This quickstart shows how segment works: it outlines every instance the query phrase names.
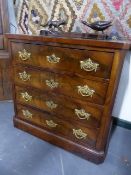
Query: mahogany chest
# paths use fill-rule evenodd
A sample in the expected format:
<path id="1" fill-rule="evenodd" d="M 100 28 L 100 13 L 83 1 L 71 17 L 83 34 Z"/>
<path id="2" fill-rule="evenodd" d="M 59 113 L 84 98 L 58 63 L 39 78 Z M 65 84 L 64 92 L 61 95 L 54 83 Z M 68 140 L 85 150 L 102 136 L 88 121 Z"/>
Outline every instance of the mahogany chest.
<path id="1" fill-rule="evenodd" d="M 14 126 L 34 135 L 42 139 L 65 149 L 96 163 L 100 163 L 104 161 L 107 149 L 109 135 L 111 127 L 111 117 L 114 100 L 117 88 L 125 54 L 127 49 L 129 48 L 129 44 L 125 42 L 110 41 L 87 39 L 70 35 L 56 37 L 54 36 L 37 36 L 17 35 L 13 35 L 7 35 L 10 55 L 12 62 L 13 97 L 15 111 L 14 122 Z"/>

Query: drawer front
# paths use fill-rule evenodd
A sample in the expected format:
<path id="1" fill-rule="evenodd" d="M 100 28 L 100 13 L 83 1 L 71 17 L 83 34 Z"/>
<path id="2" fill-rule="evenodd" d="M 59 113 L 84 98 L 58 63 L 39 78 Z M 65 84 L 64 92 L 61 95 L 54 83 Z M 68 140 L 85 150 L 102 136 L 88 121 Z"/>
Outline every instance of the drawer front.
<path id="1" fill-rule="evenodd" d="M 107 52 L 92 50 L 84 50 L 69 48 L 64 48 L 48 46 L 31 44 L 12 43 L 12 47 L 13 57 L 16 63 L 22 63 L 24 64 L 36 66 L 55 71 L 59 72 L 60 71 L 66 72 L 70 72 L 74 74 L 77 74 L 84 77 L 88 75 L 92 75 L 97 77 L 108 78 L 110 77 L 110 75 L 113 59 L 113 55 L 115 55 L 111 52 Z"/>
<path id="2" fill-rule="evenodd" d="M 24 84 L 28 86 L 29 85 L 38 88 L 42 90 L 52 92 L 50 93 L 55 93 L 62 94 L 67 96 L 76 98 L 82 100 L 91 102 L 103 105 L 105 100 L 107 90 L 108 86 L 108 83 L 104 82 L 101 82 L 93 81 L 85 79 L 75 76 L 71 77 L 64 74 L 64 75 L 57 74 L 49 72 L 34 70 L 29 68 L 23 67 L 18 67 L 18 65 L 16 69 L 15 67 L 15 81 L 18 83 Z"/>
<path id="3" fill-rule="evenodd" d="M 32 106 L 50 113 L 53 114 L 58 115 L 60 119 L 61 118 L 65 120 L 69 120 L 73 122 L 76 121 L 83 125 L 84 125 L 91 128 L 96 128 L 100 127 L 100 122 L 102 114 L 102 109 L 101 109 L 85 102 L 78 100 L 73 100 L 73 99 L 62 96 L 54 95 L 56 94 L 39 93 L 33 90 L 16 87 L 16 100 L 20 103 Z"/>
<path id="4" fill-rule="evenodd" d="M 17 105 L 17 117 L 19 117 L 21 119 L 38 126 L 51 132 L 58 135 L 71 140 L 80 144 L 88 146 L 95 146 L 97 135 L 97 130 L 90 129 L 77 125 L 79 124 L 63 121 L 59 119 L 53 115 L 46 114 L 46 113 L 34 110 L 25 106 L 23 106 L 19 105 L 18 107 Z"/>

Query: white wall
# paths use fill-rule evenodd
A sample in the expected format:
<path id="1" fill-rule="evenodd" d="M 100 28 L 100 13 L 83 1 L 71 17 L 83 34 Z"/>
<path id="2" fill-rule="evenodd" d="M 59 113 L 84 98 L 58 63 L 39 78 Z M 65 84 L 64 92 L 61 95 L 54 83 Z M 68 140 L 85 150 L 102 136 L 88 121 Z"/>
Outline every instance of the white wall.
<path id="1" fill-rule="evenodd" d="M 121 119 L 126 120 L 130 122 L 131 122 L 131 52 L 128 52 L 125 59 L 123 67 L 121 76 L 119 85 L 116 98 L 115 101 L 115 103 L 112 115 Z"/>
<path id="2" fill-rule="evenodd" d="M 8 0 L 7 3 L 8 1 L 8 6 L 9 18 L 10 32 L 13 33 L 17 34 L 19 32 L 18 29 L 16 21 L 15 12 L 14 14 L 14 9 L 13 0 Z"/>

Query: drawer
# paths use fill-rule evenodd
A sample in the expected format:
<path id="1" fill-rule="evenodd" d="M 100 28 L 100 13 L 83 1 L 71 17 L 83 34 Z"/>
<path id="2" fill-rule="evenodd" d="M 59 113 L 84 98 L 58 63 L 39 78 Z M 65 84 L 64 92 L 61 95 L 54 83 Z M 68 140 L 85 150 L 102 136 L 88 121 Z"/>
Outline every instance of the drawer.
<path id="1" fill-rule="evenodd" d="M 23 84 L 27 86 L 29 85 L 42 90 L 51 92 L 52 93 L 56 93 L 65 95 L 71 97 L 86 101 L 92 102 L 94 103 L 103 105 L 105 100 L 107 90 L 108 86 L 108 83 L 106 82 L 93 81 L 78 77 L 79 76 L 71 76 L 73 77 L 63 74 L 64 75 L 49 72 L 34 70 L 30 68 L 24 67 L 20 67 L 18 65 L 16 69 L 15 67 L 15 82 L 18 83 Z"/>
<path id="2" fill-rule="evenodd" d="M 37 92 L 34 90 L 27 89 L 16 87 L 16 100 L 20 103 L 32 106 L 50 113 L 58 115 L 59 117 L 65 120 L 76 121 L 80 123 L 89 127 L 94 128 L 100 127 L 100 122 L 102 114 L 102 109 L 91 104 L 86 104 L 88 103 L 79 100 L 73 99 L 58 95 L 45 93 L 41 93 Z"/>
<path id="3" fill-rule="evenodd" d="M 70 72 L 84 77 L 88 75 L 99 77 L 107 79 L 110 78 L 110 74 L 113 60 L 114 53 L 110 52 L 98 51 L 93 48 L 92 49 L 92 50 L 81 49 L 66 48 L 41 45 L 16 43 L 12 43 L 12 48 L 13 56 L 15 63 L 22 63 L 27 65 L 31 65 L 44 68 L 44 69 L 53 71 L 58 72 L 60 71 L 68 73 Z"/>
<path id="4" fill-rule="evenodd" d="M 36 125 L 53 133 L 57 135 L 70 140 L 78 143 L 82 145 L 91 146 L 95 146 L 97 135 L 98 131 L 96 130 L 90 129 L 80 126 L 74 122 L 70 123 L 59 119 L 54 115 L 50 115 L 43 112 L 38 111 L 28 107 L 20 105 L 18 105 L 17 108 L 17 117 L 30 123 Z"/>

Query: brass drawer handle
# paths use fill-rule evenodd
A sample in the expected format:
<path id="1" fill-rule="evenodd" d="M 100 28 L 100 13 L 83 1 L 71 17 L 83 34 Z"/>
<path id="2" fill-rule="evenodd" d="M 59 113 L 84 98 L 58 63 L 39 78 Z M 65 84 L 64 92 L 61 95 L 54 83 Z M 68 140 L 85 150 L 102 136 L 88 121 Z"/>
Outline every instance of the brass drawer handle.
<path id="1" fill-rule="evenodd" d="M 74 134 L 76 138 L 80 140 L 81 139 L 86 139 L 87 135 L 88 134 L 84 133 L 81 129 L 73 129 L 73 134 Z"/>
<path id="2" fill-rule="evenodd" d="M 49 56 L 46 56 L 48 62 L 51 63 L 59 63 L 60 59 L 59 57 L 55 56 L 55 54 L 53 54 Z"/>
<path id="3" fill-rule="evenodd" d="M 95 71 L 95 73 L 98 69 L 99 65 L 100 64 L 93 62 L 90 58 L 83 61 L 80 61 L 80 65 L 81 69 L 82 69 L 86 71 Z"/>
<path id="4" fill-rule="evenodd" d="M 91 115 L 90 113 L 85 112 L 85 110 L 84 109 L 80 109 L 79 111 L 79 109 L 75 109 L 75 113 L 78 117 L 80 119 L 85 119 L 89 120 L 89 119 Z"/>
<path id="5" fill-rule="evenodd" d="M 34 115 L 27 110 L 22 110 L 23 116 L 28 119 L 32 119 L 32 115 Z"/>
<path id="6" fill-rule="evenodd" d="M 50 127 L 53 128 L 57 126 L 58 124 L 54 122 L 52 121 L 54 120 L 46 120 L 46 124 Z"/>
<path id="7" fill-rule="evenodd" d="M 19 77 L 22 81 L 26 81 L 30 80 L 31 75 L 29 73 L 28 75 L 26 71 L 21 72 L 23 73 L 19 73 Z"/>
<path id="8" fill-rule="evenodd" d="M 57 108 L 58 105 L 56 104 L 52 101 L 46 101 L 47 108 L 48 106 L 51 110 Z"/>
<path id="9" fill-rule="evenodd" d="M 22 98 L 27 102 L 32 100 L 32 96 L 31 96 L 26 92 L 22 93 L 21 94 Z"/>
<path id="10" fill-rule="evenodd" d="M 23 51 L 19 51 L 18 54 L 19 54 L 19 58 L 23 61 L 25 61 L 29 59 L 30 59 L 31 55 L 31 53 L 27 52 L 24 48 Z"/>
<path id="11" fill-rule="evenodd" d="M 59 84 L 60 83 L 56 82 L 52 79 L 48 80 L 45 81 L 47 86 L 51 88 L 52 89 L 57 88 Z"/>
<path id="12" fill-rule="evenodd" d="M 78 90 L 78 94 L 79 93 L 83 96 L 88 96 L 92 97 L 95 92 L 95 90 L 89 88 L 88 85 L 83 85 L 85 86 L 77 86 Z"/>

